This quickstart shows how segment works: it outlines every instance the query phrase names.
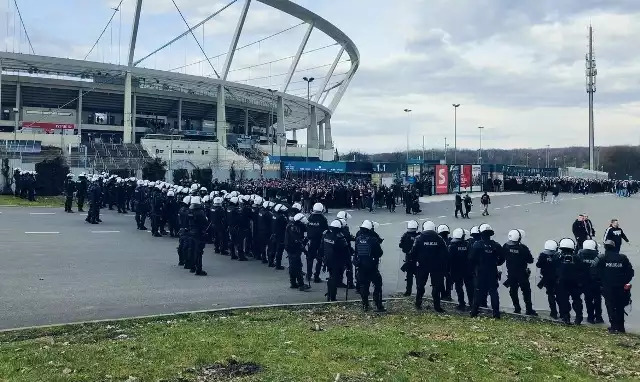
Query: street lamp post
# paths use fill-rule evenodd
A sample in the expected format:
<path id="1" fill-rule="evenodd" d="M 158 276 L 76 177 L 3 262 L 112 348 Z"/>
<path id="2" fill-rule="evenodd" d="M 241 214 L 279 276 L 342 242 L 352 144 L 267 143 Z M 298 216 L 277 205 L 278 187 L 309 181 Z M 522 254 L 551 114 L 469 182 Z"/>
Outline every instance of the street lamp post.
<path id="1" fill-rule="evenodd" d="M 407 127 L 407 132 L 406 137 L 407 141 L 406 152 L 406 160 L 408 164 L 409 158 L 409 141 L 410 129 L 410 125 L 408 122 Z M 410 109 L 404 109 L 404 111 L 408 116 L 410 112 L 411 113 L 412 110 Z"/>
<path id="2" fill-rule="evenodd" d="M 445 141 L 444 148 L 444 159 L 446 165 L 447 163 L 447 149 L 449 146 L 449 144 L 447 144 L 447 139 L 445 136 L 444 143 Z"/>
<path id="3" fill-rule="evenodd" d="M 479 151 L 478 160 L 478 164 L 482 164 L 482 132 L 484 128 L 483 126 L 478 126 L 479 132 L 480 132 L 479 137 Z"/>
<path id="4" fill-rule="evenodd" d="M 454 108 L 454 164 L 457 164 L 457 108 L 461 105 L 459 104 L 451 104 Z"/>
<path id="5" fill-rule="evenodd" d="M 310 131 L 312 127 L 311 124 L 311 115 L 310 94 L 310 83 L 314 81 L 314 77 L 306 77 L 306 75 L 303 79 L 307 84 L 307 91 L 308 109 L 309 123 L 309 127 L 307 131 L 306 157 L 306 162 L 310 161 L 309 160 L 309 143 Z"/>
<path id="6" fill-rule="evenodd" d="M 547 145 L 546 148 L 547 149 L 546 152 L 546 166 L 548 169 L 549 165 L 549 151 L 550 145 Z"/>

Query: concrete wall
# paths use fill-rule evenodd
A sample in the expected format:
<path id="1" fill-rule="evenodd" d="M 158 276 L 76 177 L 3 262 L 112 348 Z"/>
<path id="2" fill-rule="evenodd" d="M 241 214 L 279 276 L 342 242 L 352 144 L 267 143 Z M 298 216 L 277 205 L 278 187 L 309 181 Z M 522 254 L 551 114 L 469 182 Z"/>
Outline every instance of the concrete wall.
<path id="1" fill-rule="evenodd" d="M 586 169 L 582 168 L 570 167 L 565 168 L 560 168 L 560 176 L 574 177 L 590 179 L 609 179 L 609 173 L 600 171 L 593 171 Z"/>
<path id="2" fill-rule="evenodd" d="M 51 123 L 55 123 L 76 124 L 77 121 L 76 116 L 76 110 L 72 109 L 65 109 L 55 110 L 48 108 L 28 107 L 24 106 L 21 111 L 21 122 L 38 122 L 38 121 Z"/>
<path id="3" fill-rule="evenodd" d="M 76 135 L 44 134 L 26 133 L 18 132 L 15 136 L 16 140 L 32 140 L 41 141 L 42 146 L 47 146 L 62 147 L 67 148 L 69 144 L 76 148 L 80 142 L 80 136 Z M 14 139 L 14 133 L 0 132 L 0 140 L 12 140 Z"/>
<path id="4" fill-rule="evenodd" d="M 280 156 L 280 152 L 283 156 L 306 157 L 307 153 L 306 146 L 299 146 L 293 147 L 287 146 L 283 146 L 281 151 L 279 145 L 273 145 L 273 156 Z M 308 155 L 311 157 L 319 157 L 321 161 L 333 161 L 335 153 L 333 149 L 327 149 L 329 150 L 314 148 L 309 148 Z M 271 155 L 272 147 L 271 145 L 258 145 L 257 147 L 258 149 Z"/>

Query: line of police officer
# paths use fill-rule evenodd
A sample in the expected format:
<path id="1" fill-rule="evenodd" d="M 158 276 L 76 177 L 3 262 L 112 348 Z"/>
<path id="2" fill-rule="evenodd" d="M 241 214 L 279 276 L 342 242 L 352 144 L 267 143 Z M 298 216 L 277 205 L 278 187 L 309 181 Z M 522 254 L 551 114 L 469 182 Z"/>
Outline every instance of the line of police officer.
<path id="1" fill-rule="evenodd" d="M 466 310 L 464 291 L 471 308 L 471 316 L 477 316 L 480 307 L 487 307 L 487 294 L 490 298 L 494 318 L 500 318 L 498 286 L 503 274 L 498 268 L 506 263 L 507 275 L 503 285 L 508 288 L 516 313 L 522 313 L 518 292 L 522 293 L 527 315 L 538 316 L 532 305 L 529 264 L 535 262 L 529 249 L 522 241 L 525 231 L 518 229 L 509 231 L 507 242 L 502 246 L 491 238 L 495 233 L 488 224 L 473 227 L 470 232 L 457 227 L 449 236 L 449 227 L 445 225 L 436 226 L 432 221 L 423 222 L 422 232 L 418 234 L 418 222 L 410 221 L 407 232 L 402 236 L 399 246 L 405 254 L 405 262 L 401 269 L 407 273 L 407 287 L 405 296 L 411 296 L 414 276 L 417 283 L 416 308 L 421 309 L 427 279 L 431 277 L 432 294 L 434 310 L 442 313 L 441 300 L 451 300 L 451 288 L 454 284 L 458 300 L 457 310 Z M 634 271 L 627 257 L 621 253 L 613 240 L 605 240 L 603 253 L 598 253 L 596 241 L 586 240 L 582 249 L 576 251 L 576 244 L 572 239 L 566 238 L 558 242 L 551 240 L 545 242 L 544 251 L 539 255 L 536 265 L 540 269 L 542 278 L 537 287 L 546 289 L 551 316 L 569 325 L 572 307 L 575 315 L 575 324 L 580 324 L 583 319 L 582 294 L 585 299 L 588 323 L 603 323 L 601 301 L 603 296 L 611 325 L 608 330 L 612 333 L 624 332 L 624 309 L 630 302 L 630 284 Z"/>
<path id="2" fill-rule="evenodd" d="M 383 240 L 375 230 L 377 223 L 365 219 L 355 236 L 351 235 L 347 221 L 351 216 L 343 210 L 329 223 L 324 215 L 325 207 L 320 203 L 314 204 L 310 215 L 303 214 L 300 202 L 290 206 L 265 200 L 260 195 L 241 195 L 236 191 L 209 191 L 197 184 L 186 187 L 160 182 L 126 179 L 105 174 L 91 176 L 87 190 L 90 207 L 87 219 L 90 223 L 99 223 L 99 208 L 116 203 L 120 212 L 126 213 L 130 206 L 134 211 L 138 229 L 146 231 L 145 220 L 150 217 L 152 235 L 156 237 L 167 235 L 178 238 L 178 264 L 203 277 L 202 258 L 206 242 L 213 244 L 215 252 L 243 262 L 252 257 L 279 270 L 283 270 L 282 259 L 285 249 L 288 256 L 290 287 L 305 291 L 309 289 L 312 276 L 315 283 L 320 283 L 320 273 L 324 266 L 329 275 L 326 294 L 329 301 L 337 300 L 337 287 L 355 288 L 361 297 L 363 309 L 368 310 L 370 286 L 374 286 L 373 299 L 377 311 L 385 311 L 382 301 L 382 279 L 379 269 Z M 458 310 L 467 310 L 467 301 L 473 316 L 477 316 L 481 307 L 486 307 L 489 296 L 494 317 L 500 318 L 498 287 L 502 276 L 499 267 L 506 262 L 507 274 L 504 284 L 508 288 L 516 313 L 521 312 L 518 292 L 522 292 L 526 315 L 538 315 L 532 307 L 529 264 L 534 262 L 531 252 L 522 241 L 525 232 L 519 229 L 508 232 L 508 240 L 503 246 L 492 239 L 494 231 L 487 223 L 472 227 L 470 232 L 457 227 L 451 234 L 448 226 L 425 221 L 419 233 L 417 221 L 409 221 L 407 231 L 401 238 L 399 246 L 405 254 L 405 263 L 400 270 L 407 273 L 407 296 L 411 295 L 414 276 L 416 281 L 416 308 L 422 310 L 426 284 L 430 277 L 434 310 L 442 312 L 441 300 L 450 300 L 454 287 L 458 298 Z M 577 253 L 573 239 L 563 239 L 558 243 L 549 239 L 536 264 L 543 276 L 537 287 L 546 289 L 552 317 L 570 323 L 570 309 L 575 310 L 575 324 L 581 324 L 583 317 L 581 294 L 585 294 L 588 322 L 595 323 L 602 322 L 600 295 L 604 296 L 611 323 L 610 332 L 624 332 L 624 308 L 630 300 L 630 282 L 634 272 L 627 257 L 620 254 L 613 240 L 604 241 L 604 254 L 598 254 L 596 243 L 588 239 Z M 302 254 L 306 256 L 307 270 L 303 273 Z M 131 184 L 135 185 L 130 199 L 126 191 Z M 87 176 L 80 176 L 79 183 L 83 183 Z M 347 284 L 342 284 L 346 272 Z"/>

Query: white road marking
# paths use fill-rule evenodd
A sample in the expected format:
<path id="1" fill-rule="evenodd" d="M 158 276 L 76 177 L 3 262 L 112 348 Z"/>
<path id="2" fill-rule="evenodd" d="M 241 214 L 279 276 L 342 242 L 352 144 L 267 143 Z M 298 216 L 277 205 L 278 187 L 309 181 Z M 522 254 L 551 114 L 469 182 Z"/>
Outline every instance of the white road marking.
<path id="1" fill-rule="evenodd" d="M 32 231 L 30 232 L 25 232 L 25 234 L 58 234 L 61 232 L 53 232 L 55 231 L 47 232 L 38 232 Z"/>
<path id="2" fill-rule="evenodd" d="M 55 213 L 53 212 L 31 212 L 30 215 L 55 215 Z"/>
<path id="3" fill-rule="evenodd" d="M 503 209 L 506 209 L 512 207 L 510 206 L 504 206 Z"/>
<path id="4" fill-rule="evenodd" d="M 519 207 L 523 206 L 521 205 L 517 204 L 519 205 L 514 205 L 514 207 Z"/>
<path id="5" fill-rule="evenodd" d="M 394 223 L 389 222 L 387 223 L 379 223 L 379 226 L 385 226 L 393 224 Z M 115 231 L 118 232 L 120 231 Z"/>
<path id="6" fill-rule="evenodd" d="M 113 231 L 92 231 L 90 232 L 96 234 L 107 233 L 120 233 L 120 231 L 115 230 Z"/>
<path id="7" fill-rule="evenodd" d="M 498 207 L 496 208 L 493 209 L 495 210 L 499 210 L 502 208 Z"/>

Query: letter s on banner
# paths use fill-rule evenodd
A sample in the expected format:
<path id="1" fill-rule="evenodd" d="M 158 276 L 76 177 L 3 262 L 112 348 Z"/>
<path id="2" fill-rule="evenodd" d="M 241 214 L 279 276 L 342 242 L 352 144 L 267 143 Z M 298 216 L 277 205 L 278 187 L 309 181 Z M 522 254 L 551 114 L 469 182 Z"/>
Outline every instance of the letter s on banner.
<path id="1" fill-rule="evenodd" d="M 436 186 L 435 188 L 436 194 L 448 194 L 448 165 L 435 165 L 435 178 Z"/>

